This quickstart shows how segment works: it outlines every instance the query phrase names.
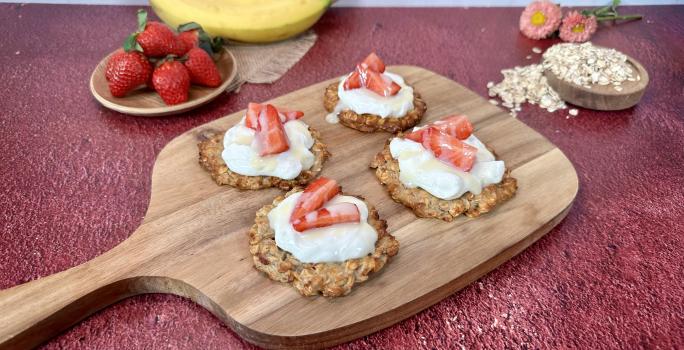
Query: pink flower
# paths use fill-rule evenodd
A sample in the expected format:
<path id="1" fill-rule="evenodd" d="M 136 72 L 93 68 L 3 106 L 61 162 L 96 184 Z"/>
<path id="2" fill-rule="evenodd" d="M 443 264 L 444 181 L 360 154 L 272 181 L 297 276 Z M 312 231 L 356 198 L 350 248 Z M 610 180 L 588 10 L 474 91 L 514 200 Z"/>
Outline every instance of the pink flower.
<path id="1" fill-rule="evenodd" d="M 563 18 L 561 27 L 560 28 L 560 37 L 563 41 L 570 42 L 574 42 L 578 43 L 588 41 L 592 35 L 597 31 L 597 21 L 595 16 L 585 16 L 576 11 L 572 11 Z"/>
<path id="2" fill-rule="evenodd" d="M 558 29 L 561 21 L 561 10 L 559 6 L 547 0 L 538 0 L 530 3 L 521 14 L 519 23 L 520 31 L 527 37 L 533 39 L 542 39 L 548 37 Z"/>

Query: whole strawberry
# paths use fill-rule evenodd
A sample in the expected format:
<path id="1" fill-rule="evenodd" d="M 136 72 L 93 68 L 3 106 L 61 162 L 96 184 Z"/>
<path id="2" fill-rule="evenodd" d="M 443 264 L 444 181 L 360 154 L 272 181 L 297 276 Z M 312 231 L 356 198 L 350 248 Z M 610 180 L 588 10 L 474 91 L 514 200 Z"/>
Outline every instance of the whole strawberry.
<path id="1" fill-rule="evenodd" d="M 188 94 L 190 86 L 190 77 L 188 71 L 183 64 L 175 60 L 162 61 L 159 66 L 155 68 L 152 77 L 152 84 L 154 88 L 159 94 L 163 101 L 168 105 L 173 105 L 185 102 L 188 98 Z"/>
<path id="2" fill-rule="evenodd" d="M 222 39 L 217 37 L 212 39 L 203 29 L 198 23 L 191 22 L 180 25 L 178 28 L 178 38 L 185 48 L 184 54 L 194 47 L 202 47 L 205 51 L 214 53 L 219 51 L 223 44 Z"/>
<path id="3" fill-rule="evenodd" d="M 191 82 L 195 84 L 210 87 L 218 87 L 221 83 L 221 76 L 213 60 L 206 51 L 198 47 L 196 47 L 191 49 L 187 54 L 187 59 L 184 64 L 188 71 L 190 76 Z"/>
<path id="4" fill-rule="evenodd" d="M 144 54 L 149 57 L 164 57 L 171 54 L 179 56 L 183 55 L 185 51 L 185 45 L 179 40 L 174 32 L 169 27 L 162 23 L 154 21 L 147 21 L 147 12 L 143 10 L 138 10 L 138 31 L 130 36 L 128 40 L 137 43 Z"/>
<path id="5" fill-rule="evenodd" d="M 188 52 L 191 48 L 199 46 L 200 41 L 199 36 L 199 32 L 196 28 L 192 30 L 184 31 L 179 33 L 177 37 L 182 44 L 184 49 L 183 55 Z"/>
<path id="6" fill-rule="evenodd" d="M 112 78 L 114 68 L 119 60 L 124 57 L 125 57 L 125 53 L 123 49 L 118 49 L 112 54 L 108 60 L 106 65 L 105 76 L 106 80 L 108 81 Z"/>
<path id="7" fill-rule="evenodd" d="M 147 58 L 141 53 L 137 51 L 118 51 L 110 57 L 107 63 L 105 75 L 108 81 L 109 90 L 114 97 L 122 97 L 133 90 L 148 83 L 152 74 L 153 68 Z"/>

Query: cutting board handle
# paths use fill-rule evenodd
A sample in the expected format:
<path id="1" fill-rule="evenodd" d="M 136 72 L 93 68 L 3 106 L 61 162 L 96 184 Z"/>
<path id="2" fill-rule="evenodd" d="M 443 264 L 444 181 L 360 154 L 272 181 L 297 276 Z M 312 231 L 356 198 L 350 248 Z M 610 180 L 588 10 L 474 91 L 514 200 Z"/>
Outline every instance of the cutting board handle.
<path id="1" fill-rule="evenodd" d="M 17 349 L 33 348 L 93 313 L 124 298 L 140 293 L 139 288 L 135 288 L 138 277 L 127 277 L 119 258 L 120 246 L 95 259 L 67 270 L 4 290 L 0 291 L 0 348 Z"/>

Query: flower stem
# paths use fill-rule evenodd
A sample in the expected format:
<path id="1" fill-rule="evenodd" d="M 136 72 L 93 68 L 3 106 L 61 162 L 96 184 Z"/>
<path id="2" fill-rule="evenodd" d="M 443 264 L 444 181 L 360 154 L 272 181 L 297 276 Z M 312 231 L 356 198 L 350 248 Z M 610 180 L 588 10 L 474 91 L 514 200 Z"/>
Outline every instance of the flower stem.
<path id="1" fill-rule="evenodd" d="M 597 21 L 604 21 L 615 20 L 613 21 L 622 20 L 633 20 L 642 19 L 643 17 L 642 15 L 638 14 L 636 15 L 631 15 L 611 16 L 598 16 L 596 17 Z"/>

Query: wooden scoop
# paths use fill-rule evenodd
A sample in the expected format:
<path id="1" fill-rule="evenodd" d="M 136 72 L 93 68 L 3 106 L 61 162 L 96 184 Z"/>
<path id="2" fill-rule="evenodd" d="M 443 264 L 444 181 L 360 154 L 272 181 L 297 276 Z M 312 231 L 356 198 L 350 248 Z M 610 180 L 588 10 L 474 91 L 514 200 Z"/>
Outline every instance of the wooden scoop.
<path id="1" fill-rule="evenodd" d="M 627 61 L 631 66 L 635 75 L 639 77 L 637 81 L 625 81 L 620 85 L 620 89 L 616 89 L 614 85 L 602 85 L 596 84 L 590 85 L 590 88 L 583 87 L 561 79 L 549 70 L 545 70 L 545 75 L 549 84 L 559 95 L 563 100 L 577 106 L 597 110 L 622 110 L 636 105 L 640 100 L 644 93 L 649 81 L 649 75 L 642 65 L 637 61 L 627 55 Z"/>
<path id="2" fill-rule="evenodd" d="M 391 200 L 368 165 L 391 135 L 382 133 L 366 134 L 326 121 L 321 99 L 326 86 L 337 79 L 320 83 L 275 99 L 270 103 L 306 112 L 303 121 L 320 131 L 333 156 L 325 165 L 323 175 L 338 179 L 347 193 L 361 194 L 376 207 L 401 245 L 399 252 L 383 270 L 355 288 L 348 296 L 339 298 L 303 297 L 289 285 L 273 281 L 254 269 L 246 235 L 254 220 L 256 211 L 282 192 L 276 189 L 245 191 L 216 185 L 198 163 L 197 142 L 211 133 L 224 132 L 245 114 L 241 111 L 188 131 L 170 142 L 159 154 L 153 169 L 149 209 L 140 227 L 121 244 L 93 260 L 65 271 L 11 288 L 0 292 L 0 348 L 26 348 L 38 345 L 98 310 L 129 296 L 144 293 L 170 293 L 190 298 L 210 311 L 248 341 L 269 348 L 329 346 L 366 335 L 405 319 L 460 289 L 523 250 L 555 226 L 567 213 L 578 189 L 578 178 L 573 166 L 563 153 L 541 135 L 457 83 L 422 68 L 396 65 L 387 69 L 401 75 L 420 92 L 430 108 L 423 123 L 454 113 L 466 113 L 475 126 L 477 136 L 495 149 L 518 180 L 519 190 L 516 197 L 478 219 L 460 218 L 449 224 L 440 220 L 419 219 L 410 211 Z"/>

